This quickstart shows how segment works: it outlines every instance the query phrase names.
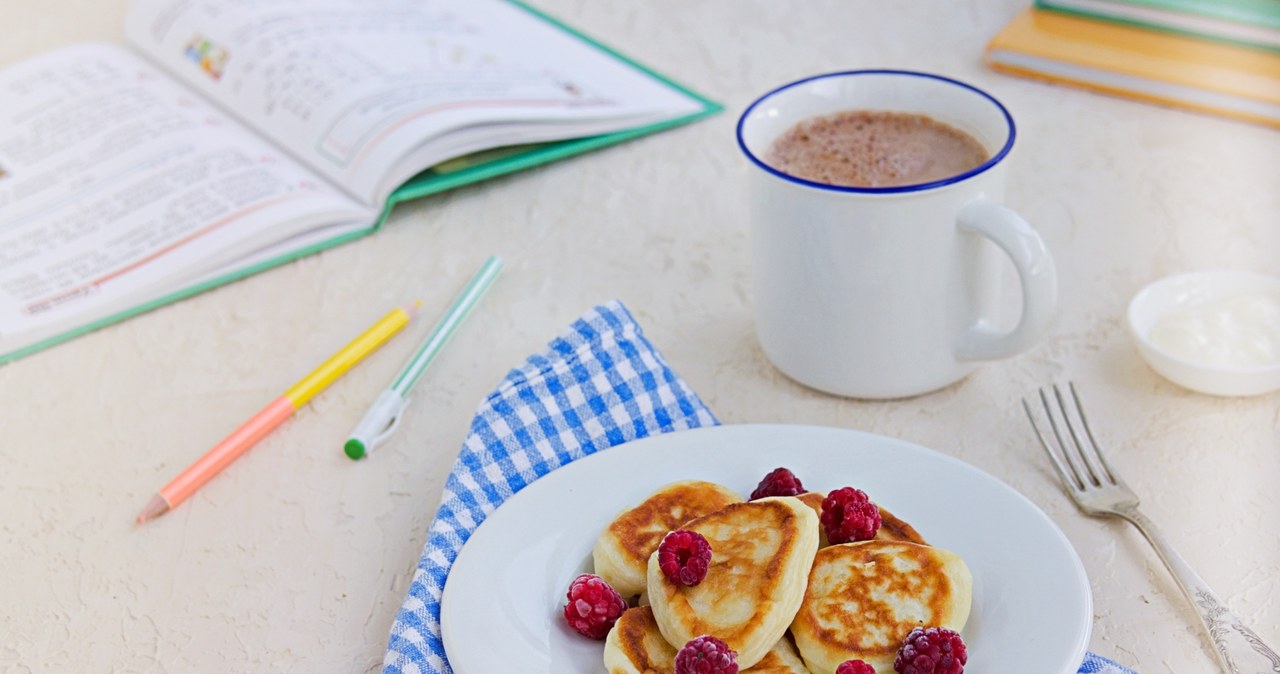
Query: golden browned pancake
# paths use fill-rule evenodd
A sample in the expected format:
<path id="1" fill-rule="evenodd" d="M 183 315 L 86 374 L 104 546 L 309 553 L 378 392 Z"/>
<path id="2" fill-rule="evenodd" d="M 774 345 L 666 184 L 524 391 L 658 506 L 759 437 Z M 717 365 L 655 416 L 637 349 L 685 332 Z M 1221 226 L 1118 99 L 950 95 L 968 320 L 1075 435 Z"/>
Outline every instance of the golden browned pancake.
<path id="1" fill-rule="evenodd" d="M 700 635 L 714 635 L 738 653 L 738 664 L 744 669 L 755 665 L 782 637 L 800 605 L 818 542 L 818 520 L 812 509 L 794 497 L 776 497 L 729 505 L 717 512 L 685 523 L 681 528 L 702 534 L 711 545 L 712 559 L 706 576 L 696 587 L 675 586 L 662 573 L 655 553 L 648 562 L 648 598 L 660 631 L 669 644 L 683 644 Z"/>
<path id="2" fill-rule="evenodd" d="M 897 517 L 883 507 L 877 504 L 882 520 L 881 526 L 873 540 L 901 541 L 927 545 L 926 541 L 913 527 Z M 813 509 L 820 517 L 825 494 L 816 492 L 808 492 L 796 496 Z M 826 548 L 830 543 L 824 529 L 820 525 L 820 548 Z"/>
<path id="3" fill-rule="evenodd" d="M 705 481 L 681 481 L 664 486 L 636 506 L 622 512 L 602 532 L 593 550 L 594 571 L 623 596 L 629 598 L 639 594 L 645 590 L 648 558 L 657 548 L 664 536 L 690 520 L 716 511 L 731 503 L 742 502 L 741 496 L 723 486 Z"/>
<path id="4" fill-rule="evenodd" d="M 852 659 L 862 659 L 880 672 L 889 672 L 902 639 L 916 626 L 936 626 L 961 631 L 967 619 L 971 605 L 972 577 L 962 558 L 948 550 L 905 542 L 874 540 L 826 547 L 817 553 L 810 573 L 804 599 L 790 629 L 808 669 L 814 672 L 833 672 L 840 663 Z"/>
<path id="5" fill-rule="evenodd" d="M 665 641 L 648 606 L 628 609 L 615 624 L 605 641 L 604 662 L 607 674 L 672 674 L 674 669 L 674 659 L 678 650 Z M 810 674 L 788 640 L 784 635 L 764 657 L 751 668 L 742 670 L 742 674 Z"/>
<path id="6" fill-rule="evenodd" d="M 666 641 L 659 630 L 649 607 L 644 606 L 629 609 L 618 619 L 606 637 L 604 652 L 604 664 L 608 674 L 666 674 L 674 671 L 674 660 L 677 650 Z"/>
<path id="7" fill-rule="evenodd" d="M 808 670 L 796 652 L 789 639 L 784 635 L 762 659 L 748 669 L 744 670 L 742 674 L 810 674 Z"/>

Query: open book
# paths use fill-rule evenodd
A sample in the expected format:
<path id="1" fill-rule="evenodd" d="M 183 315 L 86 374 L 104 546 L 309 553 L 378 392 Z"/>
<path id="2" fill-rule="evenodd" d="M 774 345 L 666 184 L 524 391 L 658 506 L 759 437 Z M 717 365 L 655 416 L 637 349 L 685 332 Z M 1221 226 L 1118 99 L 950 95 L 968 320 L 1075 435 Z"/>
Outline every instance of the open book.
<path id="1" fill-rule="evenodd" d="M 89 43 L 38 56 L 0 70 L 0 363 L 112 322 L 376 230 L 394 204 L 697 119 L 720 108 L 522 4 L 506 0 L 136 0 L 126 21 L 127 46 Z"/>

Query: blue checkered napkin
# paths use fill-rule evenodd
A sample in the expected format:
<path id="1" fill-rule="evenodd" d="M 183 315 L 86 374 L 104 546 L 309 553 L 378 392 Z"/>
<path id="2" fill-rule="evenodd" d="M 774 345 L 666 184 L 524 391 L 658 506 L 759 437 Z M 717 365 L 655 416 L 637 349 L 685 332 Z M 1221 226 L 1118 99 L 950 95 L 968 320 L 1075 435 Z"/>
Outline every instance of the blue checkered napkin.
<path id="1" fill-rule="evenodd" d="M 717 424 L 716 419 L 686 383 L 671 370 L 624 307 L 615 301 L 587 312 L 549 345 L 546 352 L 530 357 L 522 367 L 513 370 L 481 404 L 445 486 L 442 503 L 432 523 L 416 573 L 392 627 L 384 663 L 384 674 L 451 674 L 440 637 L 440 600 L 447 574 L 464 542 L 489 513 L 520 489 L 559 466 L 608 447 L 658 433 Z M 1135 674 L 1131 671 L 1089 653 L 1079 674 Z"/>
<path id="2" fill-rule="evenodd" d="M 427 540 L 410 588 L 392 626 L 383 673 L 448 674 L 452 671 L 445 658 L 439 622 L 441 593 L 449 570 L 464 542 L 485 517 L 513 494 L 551 470 L 599 450 L 657 433 L 711 425 L 718 423 L 695 393 L 672 371 L 622 304 L 613 301 L 588 312 L 548 345 L 547 351 L 530 357 L 522 367 L 513 370 L 480 405 L 457 460 L 445 484 L 442 503 L 428 531 Z"/>
<path id="3" fill-rule="evenodd" d="M 1086 653 L 1086 656 L 1079 670 L 1078 674 L 1137 674 L 1133 670 L 1091 653 Z"/>

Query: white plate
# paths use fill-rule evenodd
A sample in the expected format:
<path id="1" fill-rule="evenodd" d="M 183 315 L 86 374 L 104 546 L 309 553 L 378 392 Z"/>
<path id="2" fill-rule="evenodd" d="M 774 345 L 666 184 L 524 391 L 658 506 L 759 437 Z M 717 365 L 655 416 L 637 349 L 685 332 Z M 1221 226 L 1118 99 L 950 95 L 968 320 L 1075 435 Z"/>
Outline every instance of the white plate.
<path id="1" fill-rule="evenodd" d="M 1092 599 L 1085 571 L 1074 549 L 1050 519 L 1027 499 L 993 477 L 954 458 L 895 439 L 848 430 L 806 426 L 744 425 L 716 427 L 664 434 L 624 444 L 571 463 L 532 483 L 491 514 L 460 551 L 443 592 L 441 626 L 449 661 L 457 674 L 489 674 L 506 670 L 532 674 L 602 674 L 602 643 L 581 637 L 565 624 L 561 613 L 567 587 L 576 574 L 591 571 L 591 551 L 599 533 L 618 513 L 667 483 L 684 479 L 715 481 L 748 495 L 763 475 L 777 466 L 788 466 L 810 490 L 827 491 L 848 485 L 863 489 L 874 500 L 915 527 L 928 542 L 961 554 L 975 576 L 972 613 L 962 634 L 969 648 L 968 671 L 1002 672 L 1015 662 L 1019 671 L 1041 674 L 1076 674 L 1092 631 Z"/>

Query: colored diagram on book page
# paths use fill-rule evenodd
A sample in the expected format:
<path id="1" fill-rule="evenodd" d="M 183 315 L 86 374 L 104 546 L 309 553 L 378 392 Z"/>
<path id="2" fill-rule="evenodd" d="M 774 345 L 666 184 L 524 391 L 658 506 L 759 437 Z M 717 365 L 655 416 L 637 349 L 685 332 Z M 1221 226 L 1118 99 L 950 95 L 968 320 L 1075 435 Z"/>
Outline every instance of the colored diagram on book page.
<path id="1" fill-rule="evenodd" d="M 188 41 L 183 55 L 190 61 L 195 64 L 208 76 L 215 81 L 220 79 L 230 55 L 226 48 L 213 42 L 197 32 Z"/>

